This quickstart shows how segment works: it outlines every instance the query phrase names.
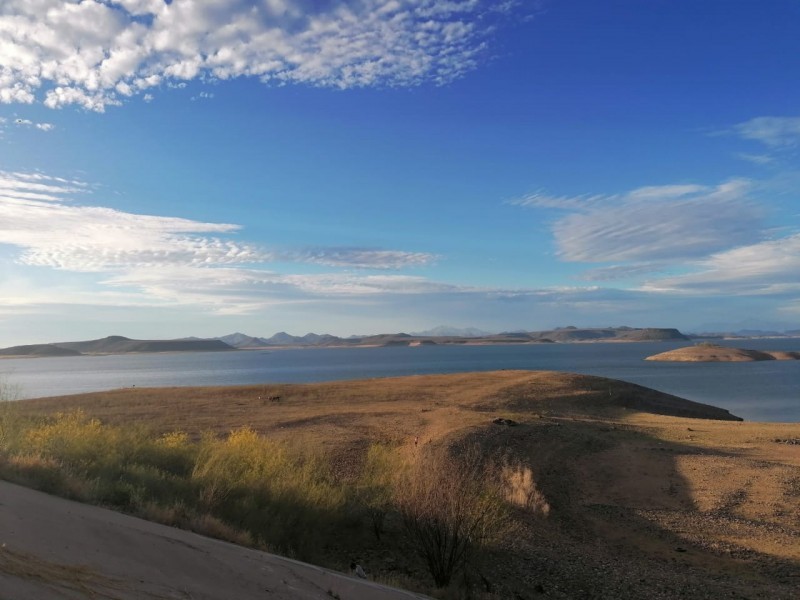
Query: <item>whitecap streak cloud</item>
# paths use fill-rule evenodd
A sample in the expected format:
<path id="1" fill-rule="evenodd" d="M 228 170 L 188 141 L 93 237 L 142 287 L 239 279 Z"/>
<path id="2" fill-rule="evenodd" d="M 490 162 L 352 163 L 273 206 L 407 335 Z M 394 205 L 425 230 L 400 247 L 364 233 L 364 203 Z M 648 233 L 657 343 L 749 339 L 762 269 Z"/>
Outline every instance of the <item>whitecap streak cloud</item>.
<path id="1" fill-rule="evenodd" d="M 283 0 L 253 3 L 242 0 L 217 0 L 213 2 L 145 0 L 8 0 L 0 4 L 0 103 L 31 103 L 43 97 L 44 104 L 54 108 L 74 103 L 101 112 L 106 106 L 120 104 L 123 99 L 167 83 L 254 76 L 266 82 L 294 82 L 333 87 L 416 85 L 426 81 L 443 84 L 475 68 L 486 47 L 486 34 L 491 31 L 491 19 L 506 11 L 494 11 L 490 2 L 471 0 L 443 2 L 436 0 L 342 0 L 320 3 L 303 0 Z"/>

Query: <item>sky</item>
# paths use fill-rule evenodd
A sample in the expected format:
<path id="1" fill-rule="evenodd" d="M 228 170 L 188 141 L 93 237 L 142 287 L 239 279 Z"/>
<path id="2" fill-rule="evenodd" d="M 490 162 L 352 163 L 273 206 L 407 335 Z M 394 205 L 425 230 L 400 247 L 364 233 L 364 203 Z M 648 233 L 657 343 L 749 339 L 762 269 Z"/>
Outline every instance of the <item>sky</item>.
<path id="1" fill-rule="evenodd" d="M 800 330 L 800 4 L 795 0 L 327 0 L 0 0 L 0 346 L 96 338 L 114 334 L 137 338 L 214 337 L 238 331 L 262 337 L 280 331 L 345 335 L 425 330 L 436 326 L 475 327 L 491 332 L 591 326 L 677 327 L 686 332 L 741 327 Z"/>

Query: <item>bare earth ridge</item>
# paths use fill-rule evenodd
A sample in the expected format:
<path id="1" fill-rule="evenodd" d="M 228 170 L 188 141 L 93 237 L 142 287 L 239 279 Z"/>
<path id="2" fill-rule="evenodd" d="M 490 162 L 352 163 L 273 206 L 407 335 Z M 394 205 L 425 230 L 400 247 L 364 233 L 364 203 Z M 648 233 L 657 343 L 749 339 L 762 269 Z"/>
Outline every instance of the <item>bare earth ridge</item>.
<path id="1" fill-rule="evenodd" d="M 478 442 L 486 451 L 501 450 L 532 470 L 537 487 L 550 507 L 548 515 L 521 510 L 515 513 L 519 527 L 515 535 L 492 548 L 480 567 L 480 598 L 649 598 L 746 598 L 795 599 L 800 595 L 800 424 L 742 422 L 725 411 L 615 380 L 554 372 L 499 371 L 296 385 L 272 385 L 219 388 L 130 389 L 21 402 L 24 411 L 38 414 L 78 407 L 108 423 L 145 422 L 158 431 L 224 432 L 245 425 L 290 444 L 322 448 L 342 479 L 359 474 L 369 443 L 392 442 L 412 460 L 418 454 L 414 441 L 445 451 L 466 440 Z M 165 594 L 167 575 L 184 582 L 194 575 L 192 560 L 159 555 L 159 570 L 147 566 L 148 545 L 126 543 L 127 554 L 91 556 L 91 567 L 103 576 L 118 578 L 127 573 L 152 594 Z M 425 569 L 407 548 L 360 540 L 358 548 L 344 535 L 330 551 L 325 563 L 346 570 L 339 557 L 359 556 L 378 581 L 397 578 L 430 590 Z M 182 542 L 164 542 L 173 548 L 195 545 L 213 561 L 234 561 L 237 570 L 222 571 L 208 596 L 165 595 L 170 598 L 248 598 L 234 592 L 247 582 L 263 582 L 269 560 L 255 553 L 242 560 L 229 558 L 239 550 L 225 544 L 198 542 L 197 535 L 175 532 Z M 22 552 L 49 563 L 67 562 L 36 524 L 36 507 L 18 508 L 2 496 L 0 531 L 8 551 Z M 102 527 L 71 519 L 77 509 L 48 508 L 54 520 L 73 521 L 74 537 L 102 535 Z M 341 599 L 378 598 L 371 590 L 354 590 Z M 24 514 L 23 521 L 10 527 L 8 515 Z M 70 564 L 86 562 L 86 554 L 74 553 Z M 6 570 L 5 581 L 15 580 Z"/>

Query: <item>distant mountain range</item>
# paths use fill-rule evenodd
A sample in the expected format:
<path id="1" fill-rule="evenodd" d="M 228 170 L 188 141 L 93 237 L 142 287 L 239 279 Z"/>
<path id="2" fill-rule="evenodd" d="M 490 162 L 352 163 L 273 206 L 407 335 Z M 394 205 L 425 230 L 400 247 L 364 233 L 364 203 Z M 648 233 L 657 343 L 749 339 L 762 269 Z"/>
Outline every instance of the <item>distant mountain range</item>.
<path id="1" fill-rule="evenodd" d="M 609 341 L 629 342 L 648 341 L 685 340 L 691 339 L 674 328 L 633 328 L 629 327 L 597 328 L 566 327 L 542 331 L 525 331 L 490 334 L 472 328 L 464 329 L 440 327 L 425 332 L 370 335 L 344 338 L 327 334 L 309 333 L 299 337 L 281 331 L 268 338 L 251 336 L 239 332 L 211 339 L 189 338 L 174 340 L 139 340 L 118 336 L 111 336 L 97 340 L 16 346 L 0 350 L 0 356 L 77 356 L 85 354 L 102 354 L 211 351 L 242 350 L 277 347 L 344 347 L 505 344 L 563 343 Z"/>
<path id="2" fill-rule="evenodd" d="M 240 333 L 214 338 L 236 348 L 247 349 L 281 346 L 306 347 L 345 346 L 406 346 L 444 344 L 494 344 L 529 343 L 608 341 L 641 341 L 686 340 L 690 339 L 674 328 L 632 328 L 628 327 L 608 328 L 584 328 L 568 327 L 551 330 L 530 332 L 507 332 L 491 334 L 472 328 L 462 329 L 447 327 L 440 327 L 424 332 L 356 336 L 344 338 L 327 334 L 322 335 L 311 333 L 301 336 L 294 336 L 284 332 L 279 332 L 269 338 L 255 337 Z"/>

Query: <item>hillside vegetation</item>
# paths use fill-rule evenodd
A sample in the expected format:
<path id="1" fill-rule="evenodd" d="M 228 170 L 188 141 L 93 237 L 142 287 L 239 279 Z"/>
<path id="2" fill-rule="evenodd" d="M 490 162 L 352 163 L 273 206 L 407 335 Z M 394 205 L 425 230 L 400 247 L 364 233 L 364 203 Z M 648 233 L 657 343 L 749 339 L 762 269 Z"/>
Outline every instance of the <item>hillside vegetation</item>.
<path id="1" fill-rule="evenodd" d="M 125 390 L 18 402 L 5 408 L 0 426 L 1 474 L 8 479 L 344 570 L 352 559 L 362 563 L 374 579 L 450 598 L 608 598 L 743 597 L 794 598 L 800 591 L 797 575 L 800 564 L 800 459 L 793 443 L 800 440 L 798 424 L 744 424 L 725 411 L 613 380 L 551 372 L 500 371 L 488 373 L 409 377 L 319 384 Z"/>

